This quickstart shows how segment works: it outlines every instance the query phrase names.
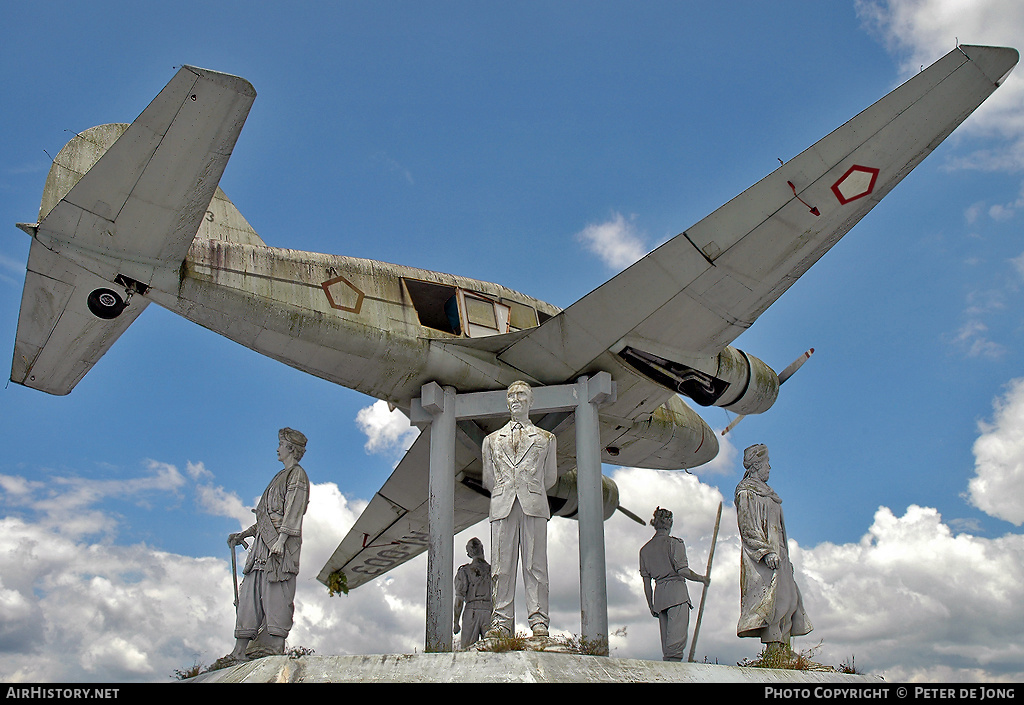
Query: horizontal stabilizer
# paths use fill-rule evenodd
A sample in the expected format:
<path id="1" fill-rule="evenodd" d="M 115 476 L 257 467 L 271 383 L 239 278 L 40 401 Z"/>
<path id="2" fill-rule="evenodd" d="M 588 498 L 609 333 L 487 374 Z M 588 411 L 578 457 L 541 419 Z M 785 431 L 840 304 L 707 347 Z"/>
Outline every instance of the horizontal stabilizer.
<path id="1" fill-rule="evenodd" d="M 78 261 L 110 281 L 119 274 L 147 285 L 152 283 L 157 270 L 178 270 L 214 198 L 220 179 L 253 102 L 256 92 L 245 79 L 188 66 L 181 68 L 155 99 L 39 222 L 36 237 L 48 247 Z"/>
<path id="2" fill-rule="evenodd" d="M 137 294 L 119 316 L 108 320 L 96 316 L 88 308 L 88 296 L 97 290 L 118 288 L 33 241 L 31 246 L 13 356 L 11 381 L 55 395 L 67 395 L 79 381 L 148 305 L 148 301 Z"/>

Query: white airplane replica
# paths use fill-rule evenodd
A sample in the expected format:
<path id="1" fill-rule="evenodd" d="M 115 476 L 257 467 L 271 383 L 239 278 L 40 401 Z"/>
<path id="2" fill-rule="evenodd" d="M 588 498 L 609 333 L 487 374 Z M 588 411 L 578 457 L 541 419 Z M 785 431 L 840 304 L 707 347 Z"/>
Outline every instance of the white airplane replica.
<path id="1" fill-rule="evenodd" d="M 616 384 L 617 396 L 599 410 L 603 463 L 661 469 L 692 468 L 712 460 L 719 450 L 716 435 L 678 395 L 741 415 L 762 413 L 772 407 L 779 391 L 780 376 L 759 359 L 730 344 L 997 88 L 1018 61 L 1017 50 L 962 45 L 702 220 L 564 310 L 496 284 L 375 261 L 268 247 L 217 186 L 256 94 L 244 78 L 184 66 L 133 123 L 95 126 L 73 138 L 56 157 L 45 185 L 37 223 L 17 225 L 32 237 L 10 380 L 51 394 L 66 395 L 151 301 L 284 364 L 382 400 L 406 412 L 428 381 L 470 392 L 504 389 L 517 378 L 538 385 L 573 383 L 579 376 L 607 371 Z M 318 576 L 326 584 L 342 573 L 350 590 L 425 551 L 429 434 L 421 434 Z M 490 422 L 461 422 L 457 447 L 456 532 L 486 518 L 489 498 L 481 484 L 480 443 Z M 574 428 L 568 413 L 554 413 L 535 421 L 559 436 L 559 482 L 549 494 L 554 515 L 573 516 L 576 510 Z M 605 477 L 605 519 L 618 508 L 618 489 Z"/>

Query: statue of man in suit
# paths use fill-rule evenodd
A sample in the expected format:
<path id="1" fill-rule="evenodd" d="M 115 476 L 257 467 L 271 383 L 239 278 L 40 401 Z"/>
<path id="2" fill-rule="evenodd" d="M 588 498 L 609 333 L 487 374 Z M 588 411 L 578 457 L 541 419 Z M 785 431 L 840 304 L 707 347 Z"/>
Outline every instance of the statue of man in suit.
<path id="1" fill-rule="evenodd" d="M 487 637 L 510 636 L 514 634 L 514 599 L 517 565 L 521 555 L 529 624 L 534 636 L 548 636 L 548 625 L 547 521 L 551 518 L 546 491 L 557 481 L 556 458 L 556 440 L 553 434 L 533 425 L 528 417 L 533 395 L 528 383 L 517 381 L 508 386 L 507 398 L 511 419 L 505 426 L 486 437 L 482 446 L 484 486 L 491 494 L 489 515 L 491 526 L 492 621 Z"/>

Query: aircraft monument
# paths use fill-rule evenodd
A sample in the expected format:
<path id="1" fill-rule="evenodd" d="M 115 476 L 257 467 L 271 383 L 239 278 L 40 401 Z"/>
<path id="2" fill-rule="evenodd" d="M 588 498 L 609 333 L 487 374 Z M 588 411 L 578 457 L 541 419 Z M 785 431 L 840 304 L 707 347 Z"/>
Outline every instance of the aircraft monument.
<path id="1" fill-rule="evenodd" d="M 343 574 L 351 591 L 431 548 L 431 474 L 440 453 L 452 493 L 447 538 L 489 517 L 490 492 L 483 480 L 482 440 L 506 422 L 498 413 L 445 415 L 445 453 L 433 447 L 437 422 L 425 410 L 424 389 L 457 395 L 501 394 L 518 379 L 540 392 L 601 378 L 613 392 L 575 409 L 555 403 L 534 422 L 557 440 L 555 484 L 546 492 L 550 515 L 576 518 L 596 498 L 604 520 L 620 508 L 616 485 L 600 474 L 600 463 L 677 471 L 700 466 L 718 454 L 717 436 L 681 397 L 742 416 L 769 411 L 799 359 L 782 373 L 732 344 L 771 305 L 996 90 L 1020 58 L 1013 48 L 960 45 L 742 193 L 563 310 L 502 285 L 408 266 L 266 245 L 218 185 L 257 93 L 244 78 L 190 66 L 182 67 L 134 122 L 100 125 L 74 136 L 52 162 L 37 219 L 17 226 L 32 236 L 10 380 L 50 394 L 66 395 L 152 302 L 291 367 L 389 403 L 432 431 L 421 433 L 317 576 L 322 583 Z M 577 450 L 593 445 L 596 477 L 578 470 Z M 444 627 L 451 627 L 450 577 Z M 451 549 L 434 545 L 451 569 Z M 593 422 L 580 423 L 579 414 L 593 411 Z"/>

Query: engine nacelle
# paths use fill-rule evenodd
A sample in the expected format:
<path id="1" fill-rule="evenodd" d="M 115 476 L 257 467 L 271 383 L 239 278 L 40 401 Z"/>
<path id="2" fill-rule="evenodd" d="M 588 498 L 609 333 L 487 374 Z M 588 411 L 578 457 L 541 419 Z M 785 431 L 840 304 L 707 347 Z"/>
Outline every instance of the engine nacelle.
<path id="1" fill-rule="evenodd" d="M 729 386 L 714 404 L 738 414 L 758 414 L 768 410 L 777 400 L 779 389 L 779 380 L 777 375 L 768 365 L 758 358 L 730 346 L 724 349 L 718 357 L 719 363 L 719 372 L 716 378 L 729 380 Z"/>
<path id="2" fill-rule="evenodd" d="M 552 516 L 559 516 L 578 520 L 578 510 L 579 506 L 577 486 L 577 470 L 573 469 L 560 476 L 554 486 L 548 490 L 548 500 Z M 607 521 L 619 506 L 619 493 L 616 483 L 608 477 L 602 475 L 602 491 L 603 519 Z"/>
<path id="3" fill-rule="evenodd" d="M 718 406 L 740 415 L 757 414 L 768 410 L 778 398 L 779 379 L 776 373 L 761 360 L 728 345 L 718 356 L 705 363 L 688 364 L 671 360 L 631 347 L 625 347 L 618 353 L 624 360 L 650 378 L 692 399 L 701 406 Z"/>

